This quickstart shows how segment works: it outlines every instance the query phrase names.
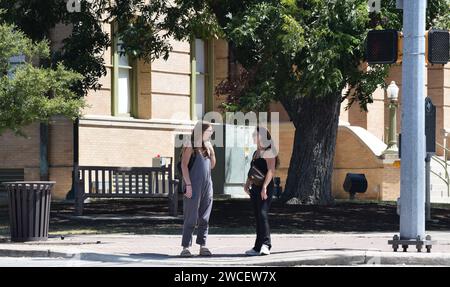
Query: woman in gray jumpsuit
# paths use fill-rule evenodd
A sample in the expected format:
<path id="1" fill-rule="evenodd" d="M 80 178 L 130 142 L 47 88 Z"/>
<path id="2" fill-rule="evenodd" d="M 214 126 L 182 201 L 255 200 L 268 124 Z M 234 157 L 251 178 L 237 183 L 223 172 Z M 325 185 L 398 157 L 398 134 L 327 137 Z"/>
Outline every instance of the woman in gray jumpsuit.
<path id="1" fill-rule="evenodd" d="M 211 256 L 211 253 L 206 246 L 206 241 L 208 233 L 208 226 L 213 200 L 213 192 L 211 176 L 211 169 L 214 168 L 216 161 L 214 150 L 210 141 L 213 130 L 210 123 L 200 121 L 196 125 L 191 137 L 191 143 L 186 145 L 183 150 L 181 162 L 181 166 L 185 188 L 185 194 L 183 206 L 184 216 L 182 243 L 183 249 L 180 256 L 187 257 L 193 256 L 189 249 L 192 245 L 192 237 L 196 224 L 198 226 L 196 243 L 200 245 L 200 256 Z M 192 161 L 191 157 L 193 157 L 193 163 L 189 169 L 189 162 Z"/>

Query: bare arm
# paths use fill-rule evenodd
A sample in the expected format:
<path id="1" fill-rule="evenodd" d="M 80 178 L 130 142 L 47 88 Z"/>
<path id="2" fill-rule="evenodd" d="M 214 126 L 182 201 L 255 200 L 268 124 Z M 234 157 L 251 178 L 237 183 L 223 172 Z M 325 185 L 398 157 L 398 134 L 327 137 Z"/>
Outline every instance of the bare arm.
<path id="1" fill-rule="evenodd" d="M 191 181 L 190 178 L 188 165 L 192 154 L 193 153 L 193 149 L 190 147 L 186 147 L 184 151 L 183 152 L 181 162 L 181 167 L 184 181 L 186 185 L 191 185 Z"/>
<path id="2" fill-rule="evenodd" d="M 263 186 L 266 187 L 267 187 L 273 178 L 275 174 L 276 159 L 274 158 L 265 158 L 267 165 L 268 169 Z"/>
<path id="3" fill-rule="evenodd" d="M 216 158 L 214 150 L 215 149 L 211 146 L 210 154 L 211 164 L 211 169 L 215 169 L 214 168 L 216 164 Z"/>
<path id="4" fill-rule="evenodd" d="M 276 161 L 276 159 L 274 158 L 265 158 L 267 165 L 268 169 L 263 186 L 261 196 L 263 200 L 267 199 L 267 187 L 273 178 L 275 173 Z"/>
<path id="5" fill-rule="evenodd" d="M 208 148 L 208 152 L 210 157 L 211 163 L 211 169 L 215 169 L 214 168 L 216 164 L 216 158 L 214 149 L 211 143 L 207 141 L 206 146 Z"/>

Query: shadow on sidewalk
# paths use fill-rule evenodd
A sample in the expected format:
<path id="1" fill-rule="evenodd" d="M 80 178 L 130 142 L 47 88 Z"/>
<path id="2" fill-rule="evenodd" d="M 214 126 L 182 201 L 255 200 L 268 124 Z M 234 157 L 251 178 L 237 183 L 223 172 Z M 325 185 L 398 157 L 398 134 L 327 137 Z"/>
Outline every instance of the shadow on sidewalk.
<path id="1" fill-rule="evenodd" d="M 183 257 L 179 255 L 160 254 L 158 253 L 141 253 L 135 254 L 137 253 L 133 254 L 130 254 L 130 257 L 136 257 L 146 259 L 144 258 L 159 259 L 191 259 L 195 258 L 199 259 L 220 258 L 231 258 L 229 257 L 237 258 L 242 257 L 244 258 L 249 257 L 244 254 L 219 254 L 215 253 L 211 256 L 200 256 L 194 253 L 192 257 Z"/>

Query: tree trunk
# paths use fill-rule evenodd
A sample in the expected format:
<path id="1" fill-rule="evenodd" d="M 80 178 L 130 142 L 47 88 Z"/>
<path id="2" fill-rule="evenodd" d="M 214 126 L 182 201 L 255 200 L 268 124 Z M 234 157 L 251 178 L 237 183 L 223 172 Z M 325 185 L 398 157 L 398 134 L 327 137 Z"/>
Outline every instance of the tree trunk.
<path id="1" fill-rule="evenodd" d="M 340 108 L 341 94 L 320 98 L 304 98 L 299 100 L 297 112 L 290 112 L 290 116 L 295 126 L 295 134 L 293 148 L 283 200 L 288 204 L 316 204 L 323 205 L 332 204 L 334 200 L 331 193 L 332 187 L 332 181 L 333 165 Z"/>

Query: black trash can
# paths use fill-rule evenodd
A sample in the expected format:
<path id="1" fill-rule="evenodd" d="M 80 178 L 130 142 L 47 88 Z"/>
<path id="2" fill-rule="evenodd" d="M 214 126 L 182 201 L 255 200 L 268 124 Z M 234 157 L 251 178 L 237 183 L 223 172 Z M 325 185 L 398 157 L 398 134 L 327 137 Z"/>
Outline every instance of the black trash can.
<path id="1" fill-rule="evenodd" d="M 50 212 L 51 192 L 55 182 L 47 181 L 37 181 L 33 182 L 7 182 L 3 183 L 5 186 L 8 194 L 10 225 L 11 241 L 15 242 L 36 241 L 47 240 L 48 236 Z"/>

